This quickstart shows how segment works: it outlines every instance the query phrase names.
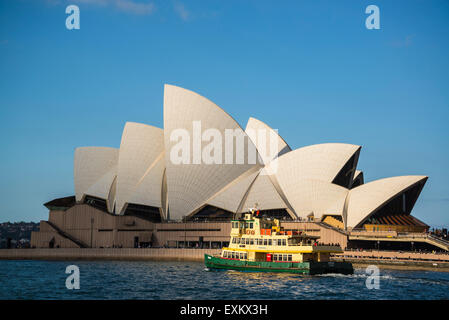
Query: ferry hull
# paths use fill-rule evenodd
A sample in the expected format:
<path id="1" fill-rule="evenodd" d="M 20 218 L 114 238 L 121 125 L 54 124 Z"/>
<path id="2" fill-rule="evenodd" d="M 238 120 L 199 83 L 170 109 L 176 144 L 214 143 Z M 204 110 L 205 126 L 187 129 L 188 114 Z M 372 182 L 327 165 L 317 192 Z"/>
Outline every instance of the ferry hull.
<path id="1" fill-rule="evenodd" d="M 255 272 L 270 272 L 293 273 L 311 275 L 331 273 L 348 274 L 353 274 L 353 267 L 351 263 L 347 262 L 306 262 L 302 263 L 292 262 L 272 262 L 250 261 L 245 261 L 226 259 L 205 254 L 205 264 L 208 269 L 220 269 Z"/>

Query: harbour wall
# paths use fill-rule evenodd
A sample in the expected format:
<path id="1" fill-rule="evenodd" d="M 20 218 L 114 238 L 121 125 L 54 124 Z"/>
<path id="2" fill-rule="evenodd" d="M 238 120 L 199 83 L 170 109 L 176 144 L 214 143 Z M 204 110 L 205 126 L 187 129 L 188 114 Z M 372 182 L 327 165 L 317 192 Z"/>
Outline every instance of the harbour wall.
<path id="1" fill-rule="evenodd" d="M 204 254 L 220 254 L 222 249 L 158 248 L 51 248 L 35 248 L 31 249 L 0 249 L 0 259 L 7 260 L 123 260 L 130 261 L 134 260 L 173 261 L 204 261 Z M 376 265 L 387 268 L 394 267 L 413 269 L 431 269 L 441 271 L 449 271 L 449 254 L 403 252 L 387 251 L 349 251 L 336 255 L 331 260 L 338 261 L 346 260 L 356 265 Z"/>
<path id="2" fill-rule="evenodd" d="M 189 249 L 167 248 L 51 248 L 36 248 L 32 249 L 0 249 L 0 259 L 9 260 L 129 260 L 146 260 L 169 261 L 204 261 L 204 254 L 220 254 L 222 249 Z"/>
<path id="3" fill-rule="evenodd" d="M 405 269 L 414 270 L 431 270 L 449 272 L 449 254 L 433 253 L 406 252 L 390 251 L 379 251 L 375 250 L 369 251 L 352 251 L 348 250 L 341 254 L 335 255 L 331 259 L 335 261 L 345 261 L 353 263 L 354 266 L 364 267 L 368 265 L 375 265 L 381 268 Z"/>

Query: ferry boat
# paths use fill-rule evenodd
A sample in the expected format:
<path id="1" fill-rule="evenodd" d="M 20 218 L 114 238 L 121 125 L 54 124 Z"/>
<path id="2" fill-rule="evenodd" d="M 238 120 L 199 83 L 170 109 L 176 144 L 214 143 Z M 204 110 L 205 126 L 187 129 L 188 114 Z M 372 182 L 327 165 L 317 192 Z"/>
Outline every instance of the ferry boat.
<path id="1" fill-rule="evenodd" d="M 205 254 L 205 264 L 208 269 L 223 269 L 243 271 L 277 272 L 307 274 L 312 275 L 330 273 L 353 274 L 353 265 L 348 262 L 342 262 L 330 261 L 330 253 L 343 253 L 342 247 L 335 244 L 322 244 L 317 241 L 320 237 L 308 235 L 298 230 L 284 230 L 278 219 L 259 217 L 259 210 L 252 208 L 242 217 L 236 217 L 232 220 L 230 244 L 222 249 L 221 255 L 217 256 Z"/>

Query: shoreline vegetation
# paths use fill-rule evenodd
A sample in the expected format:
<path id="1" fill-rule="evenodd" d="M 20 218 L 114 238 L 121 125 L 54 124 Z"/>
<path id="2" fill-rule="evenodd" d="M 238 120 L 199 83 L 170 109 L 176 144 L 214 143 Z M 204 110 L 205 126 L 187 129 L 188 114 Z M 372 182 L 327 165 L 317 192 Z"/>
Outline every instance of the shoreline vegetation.
<path id="1" fill-rule="evenodd" d="M 134 261 L 190 261 L 203 262 L 205 253 L 213 255 L 220 254 L 221 249 L 197 249 L 191 248 L 187 249 L 177 248 L 79 248 L 60 248 L 46 249 L 39 248 L 37 249 L 0 249 L 0 260 L 111 260 Z M 342 254 L 330 258 L 335 261 L 345 261 L 353 263 L 354 267 L 365 267 L 369 265 L 376 265 L 380 268 L 389 269 L 414 270 L 427 270 L 434 271 L 449 272 L 449 254 L 442 253 L 437 254 L 406 252 L 396 252 L 378 251 L 374 252 L 366 251 L 346 251 Z"/>

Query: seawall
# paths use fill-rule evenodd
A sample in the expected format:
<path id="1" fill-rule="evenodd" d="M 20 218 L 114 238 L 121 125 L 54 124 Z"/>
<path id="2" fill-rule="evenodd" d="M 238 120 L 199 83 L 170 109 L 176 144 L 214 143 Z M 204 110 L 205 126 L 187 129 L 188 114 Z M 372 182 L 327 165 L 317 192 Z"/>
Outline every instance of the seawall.
<path id="1" fill-rule="evenodd" d="M 204 254 L 217 254 L 221 253 L 221 249 L 188 249 L 166 248 L 55 248 L 51 249 L 43 248 L 38 248 L 34 249 L 0 249 L 0 259 L 13 260 L 143 260 L 176 261 L 204 261 Z"/>
<path id="2" fill-rule="evenodd" d="M 338 261 L 347 261 L 353 263 L 354 266 L 366 267 L 368 265 L 375 265 L 381 268 L 419 270 L 431 270 L 449 272 L 449 254 L 443 253 L 428 253 L 408 252 L 386 251 L 381 251 L 374 250 L 370 251 L 344 251 L 344 254 L 335 255 L 331 260 Z"/>
<path id="3" fill-rule="evenodd" d="M 0 249 L 0 260 L 110 260 L 143 261 L 147 260 L 160 261 L 196 261 L 200 262 L 204 261 L 204 254 L 220 254 L 222 249 L 194 249 L 166 248 L 55 248 L 51 249 L 47 248 L 37 248 L 33 249 Z M 449 271 L 449 254 L 436 254 L 384 251 L 346 251 L 342 254 L 331 257 L 335 261 L 340 261 L 344 260 L 352 263 L 356 266 L 376 265 L 382 268 L 416 269 L 420 269 L 440 271 Z"/>

